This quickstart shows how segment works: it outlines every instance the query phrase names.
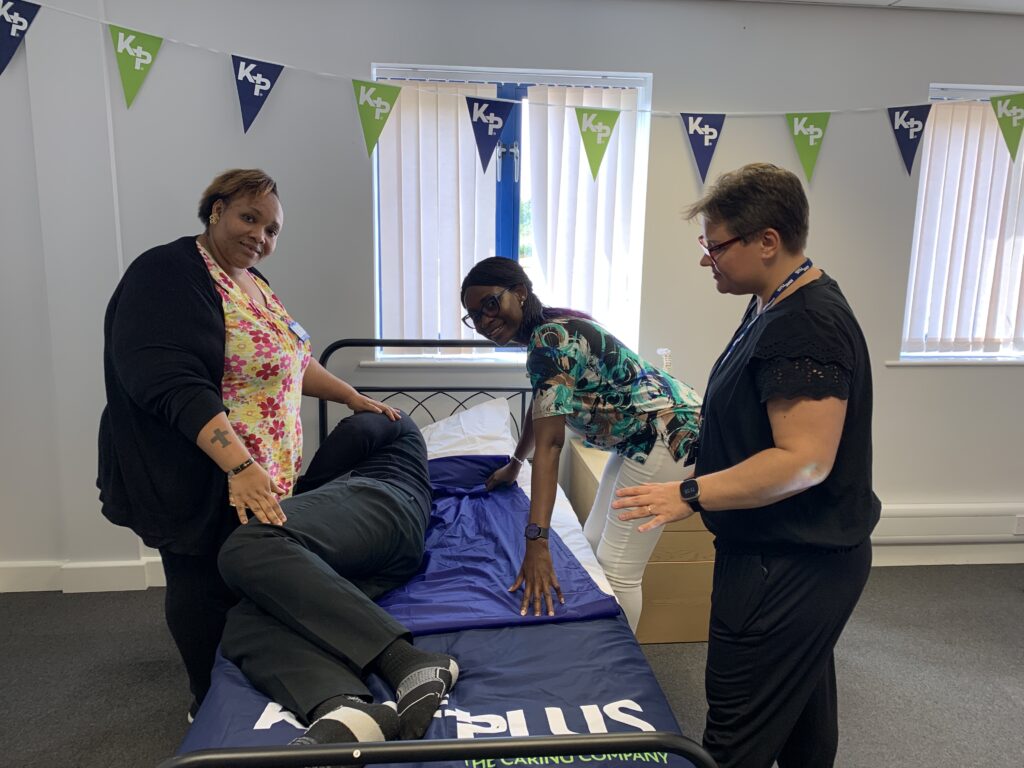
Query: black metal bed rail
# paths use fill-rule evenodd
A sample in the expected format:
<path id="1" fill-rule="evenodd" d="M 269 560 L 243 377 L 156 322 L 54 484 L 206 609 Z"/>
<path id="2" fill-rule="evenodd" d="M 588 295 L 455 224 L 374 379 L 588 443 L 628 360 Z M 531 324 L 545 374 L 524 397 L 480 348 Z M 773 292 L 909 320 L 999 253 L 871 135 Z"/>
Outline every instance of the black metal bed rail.
<path id="1" fill-rule="evenodd" d="M 641 752 L 668 752 L 691 761 L 696 768 L 717 768 L 715 761 L 698 743 L 680 735 L 667 732 L 591 734 L 581 735 L 411 741 L 202 750 L 168 759 L 157 768 L 298 768 L 302 766 L 343 766 L 370 764 L 560 756 L 595 755 L 612 755 Z"/>
<path id="2" fill-rule="evenodd" d="M 389 397 L 382 398 L 385 402 L 395 396 L 405 396 L 417 403 L 413 410 L 423 409 L 434 422 L 436 418 L 426 405 L 427 401 L 434 397 L 447 397 L 453 404 L 451 414 L 466 407 L 466 403 L 475 397 L 485 395 L 493 397 L 492 392 L 507 392 L 520 397 L 520 414 L 515 426 L 520 429 L 526 412 L 528 387 L 487 387 L 454 385 L 450 386 L 410 386 L 404 387 L 360 386 L 356 382 L 355 387 L 363 394 L 391 393 Z M 482 340 L 422 339 L 385 339 L 347 338 L 334 341 L 321 353 L 319 361 L 325 368 L 333 354 L 341 349 L 390 347 L 409 348 L 482 348 L 499 349 L 493 342 Z M 323 443 L 328 433 L 328 401 L 320 399 L 318 403 L 318 434 L 319 444 Z M 413 398 L 412 393 L 422 394 L 429 393 L 426 397 Z M 459 393 L 469 395 L 460 399 L 450 393 Z"/>

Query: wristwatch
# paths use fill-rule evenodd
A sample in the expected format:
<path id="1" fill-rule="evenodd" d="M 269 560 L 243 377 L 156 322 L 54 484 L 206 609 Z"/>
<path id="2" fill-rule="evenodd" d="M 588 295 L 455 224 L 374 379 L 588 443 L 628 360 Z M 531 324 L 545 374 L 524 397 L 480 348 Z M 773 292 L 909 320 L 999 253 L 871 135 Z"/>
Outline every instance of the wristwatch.
<path id="1" fill-rule="evenodd" d="M 545 527 L 542 527 L 534 523 L 529 523 L 525 529 L 525 536 L 527 540 L 548 539 L 549 529 Z"/>
<path id="2" fill-rule="evenodd" d="M 705 511 L 699 502 L 700 492 L 700 488 L 697 479 L 690 478 L 681 482 L 679 488 L 681 497 L 696 513 Z"/>

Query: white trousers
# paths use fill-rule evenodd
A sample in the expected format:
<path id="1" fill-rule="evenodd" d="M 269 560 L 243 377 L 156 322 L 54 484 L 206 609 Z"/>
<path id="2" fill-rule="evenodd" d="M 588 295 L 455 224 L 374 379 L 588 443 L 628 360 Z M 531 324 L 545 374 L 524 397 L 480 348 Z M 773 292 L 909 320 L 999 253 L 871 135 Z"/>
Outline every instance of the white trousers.
<path id="1" fill-rule="evenodd" d="M 593 506 L 584 525 L 584 533 L 609 581 L 632 629 L 636 631 L 642 609 L 642 580 L 645 568 L 661 534 L 661 528 L 642 533 L 635 529 L 646 520 L 619 521 L 618 515 L 625 510 L 612 509 L 611 504 L 616 498 L 615 493 L 618 489 L 645 483 L 679 482 L 692 474 L 692 464 L 684 469 L 682 461 L 676 461 L 663 440 L 659 440 L 644 463 L 639 463 L 613 452 L 606 464 Z"/>

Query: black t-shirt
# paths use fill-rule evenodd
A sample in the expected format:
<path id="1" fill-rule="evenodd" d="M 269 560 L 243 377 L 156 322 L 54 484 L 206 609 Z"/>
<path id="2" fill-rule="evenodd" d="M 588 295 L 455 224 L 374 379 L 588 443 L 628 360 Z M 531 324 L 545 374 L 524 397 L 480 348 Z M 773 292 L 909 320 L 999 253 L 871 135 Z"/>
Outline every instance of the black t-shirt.
<path id="1" fill-rule="evenodd" d="M 845 421 L 833 469 L 823 482 L 782 501 L 755 509 L 702 512 L 704 523 L 716 537 L 716 547 L 723 551 L 755 553 L 783 552 L 806 549 L 837 549 L 857 546 L 868 537 L 879 519 L 881 504 L 871 487 L 872 445 L 871 437 L 872 393 L 870 362 L 864 335 L 837 283 L 825 274 L 794 293 L 753 321 L 756 301 L 752 300 L 733 339 L 750 326 L 731 350 L 722 354 L 712 371 L 705 397 L 696 468 L 696 477 L 731 467 L 774 445 L 766 404 L 771 398 L 836 397 L 848 401 Z"/>

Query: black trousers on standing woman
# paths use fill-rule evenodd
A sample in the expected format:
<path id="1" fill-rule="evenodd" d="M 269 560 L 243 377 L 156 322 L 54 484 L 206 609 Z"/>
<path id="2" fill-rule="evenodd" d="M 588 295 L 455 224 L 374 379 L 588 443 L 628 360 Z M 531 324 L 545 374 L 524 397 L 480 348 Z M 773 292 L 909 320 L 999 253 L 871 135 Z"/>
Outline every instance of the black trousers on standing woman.
<path id="1" fill-rule="evenodd" d="M 770 768 L 777 759 L 779 768 L 828 768 L 833 765 L 838 745 L 836 683 L 833 649 L 864 588 L 871 565 L 871 541 L 866 541 L 849 550 L 806 550 L 781 554 L 743 554 L 717 551 L 714 569 L 709 642 L 705 684 L 709 708 L 703 744 L 722 768 Z"/>
<path id="2" fill-rule="evenodd" d="M 217 567 L 217 548 L 206 554 L 192 555 L 178 554 L 161 547 L 160 551 L 166 581 L 164 608 L 167 625 L 185 666 L 193 699 L 191 714 L 198 708 L 210 688 L 211 670 L 224 627 L 228 610 L 238 602 L 238 598 L 223 581 Z"/>

